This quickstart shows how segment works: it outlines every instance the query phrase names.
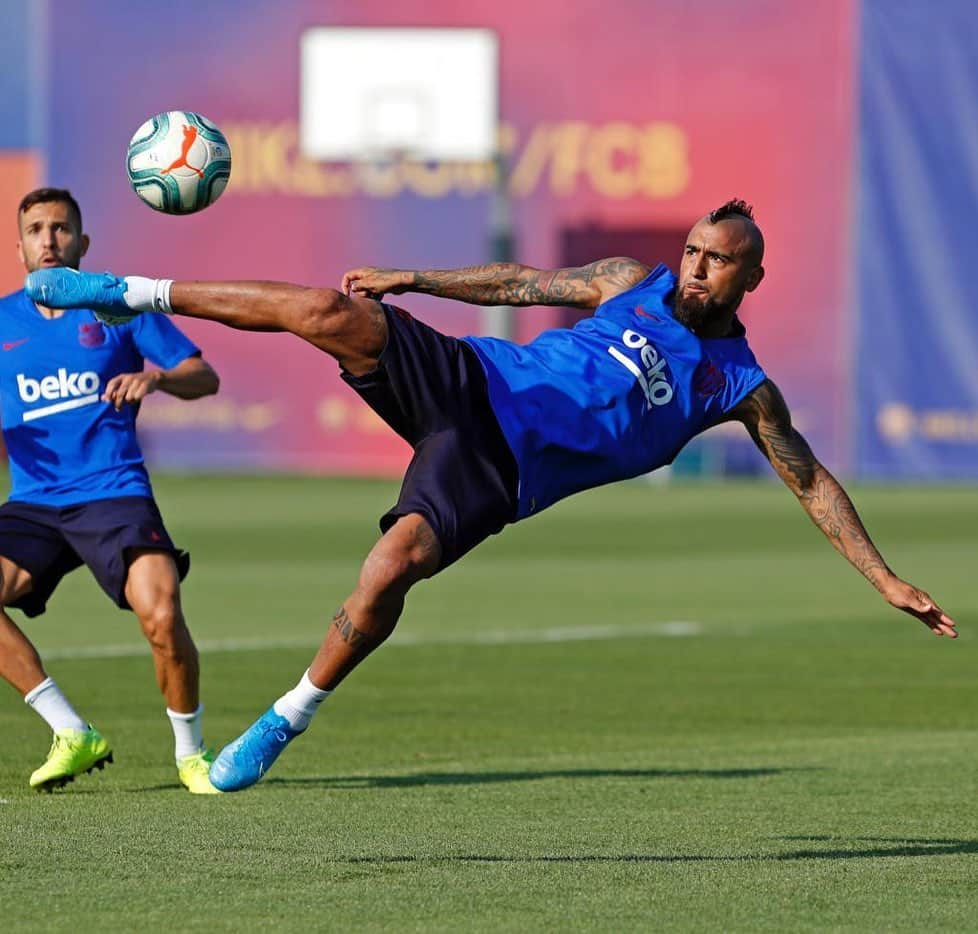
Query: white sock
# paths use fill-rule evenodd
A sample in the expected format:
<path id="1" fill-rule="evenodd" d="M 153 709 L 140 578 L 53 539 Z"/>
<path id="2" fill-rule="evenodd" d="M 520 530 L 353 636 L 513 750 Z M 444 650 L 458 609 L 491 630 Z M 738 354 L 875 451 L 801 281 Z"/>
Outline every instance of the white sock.
<path id="1" fill-rule="evenodd" d="M 154 279 L 136 276 L 128 276 L 124 278 L 127 288 L 123 298 L 131 309 L 142 312 L 154 311 L 173 315 L 173 310 L 170 303 L 170 291 L 173 279 Z"/>
<path id="2" fill-rule="evenodd" d="M 49 677 L 26 694 L 24 701 L 47 722 L 53 731 L 69 728 L 74 730 L 87 731 L 90 725 L 79 716 L 53 679 Z"/>
<path id="3" fill-rule="evenodd" d="M 175 758 L 179 760 L 186 756 L 196 754 L 202 751 L 204 747 L 202 737 L 202 721 L 203 705 L 200 705 L 196 710 L 190 713 L 180 713 L 167 708 L 166 712 L 173 730 L 175 742 Z"/>
<path id="4" fill-rule="evenodd" d="M 273 708 L 277 714 L 287 719 L 294 730 L 305 730 L 321 704 L 333 691 L 318 689 L 309 678 L 308 668 L 297 685 L 274 703 Z"/>

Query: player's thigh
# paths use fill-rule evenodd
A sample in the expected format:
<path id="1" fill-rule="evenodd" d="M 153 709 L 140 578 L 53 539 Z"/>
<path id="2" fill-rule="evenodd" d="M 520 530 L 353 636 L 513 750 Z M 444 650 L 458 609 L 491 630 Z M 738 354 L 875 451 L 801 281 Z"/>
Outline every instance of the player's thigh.
<path id="1" fill-rule="evenodd" d="M 59 521 L 59 509 L 18 502 L 8 502 L 0 506 L 0 555 L 3 583 L 0 598 L 5 606 L 14 606 L 30 617 L 38 616 L 45 611 L 47 601 L 65 574 L 80 566 L 81 560 L 67 541 Z"/>
<path id="2" fill-rule="evenodd" d="M 131 549 L 128 554 L 128 572 L 126 578 L 124 593 L 127 602 L 137 616 L 142 620 L 172 613 L 180 616 L 180 581 L 176 562 L 172 553 L 167 551 L 143 549 Z"/>
<path id="3" fill-rule="evenodd" d="M 68 541 L 87 566 L 106 594 L 122 609 L 135 609 L 128 599 L 127 590 L 133 558 L 145 551 L 170 556 L 171 562 L 166 567 L 175 566 L 177 578 L 181 580 L 189 568 L 189 556 L 175 547 L 154 501 L 146 497 L 129 496 L 95 501 L 72 508 L 66 521 L 65 532 Z M 167 572 L 160 581 L 171 580 Z"/>
<path id="4" fill-rule="evenodd" d="M 479 412 L 473 408 L 471 422 L 463 428 L 450 428 L 431 434 L 418 444 L 404 477 L 397 503 L 381 518 L 380 525 L 383 532 L 394 531 L 403 518 L 413 514 L 423 517 L 439 545 L 439 561 L 429 574 L 440 571 L 452 564 L 515 518 L 518 495 L 518 470 L 497 424 L 486 419 L 479 420 Z"/>
<path id="5" fill-rule="evenodd" d="M 33 578 L 29 572 L 4 556 L 0 554 L 0 606 L 8 606 L 16 602 L 30 592 L 33 586 Z"/>

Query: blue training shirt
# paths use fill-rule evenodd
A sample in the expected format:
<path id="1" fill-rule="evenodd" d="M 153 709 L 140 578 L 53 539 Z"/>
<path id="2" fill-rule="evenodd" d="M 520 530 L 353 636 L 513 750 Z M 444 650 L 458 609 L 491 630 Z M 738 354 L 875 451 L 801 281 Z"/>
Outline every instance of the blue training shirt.
<path id="1" fill-rule="evenodd" d="M 575 492 L 648 472 L 671 462 L 692 438 L 713 425 L 766 379 L 743 334 L 720 339 L 701 339 L 674 318 L 671 303 L 677 277 L 661 263 L 635 286 L 605 302 L 571 329 L 547 330 L 526 346 L 484 336 L 463 338 L 479 356 L 486 371 L 491 404 L 519 468 L 519 520 Z"/>
<path id="2" fill-rule="evenodd" d="M 153 496 L 134 428 L 138 407 L 126 404 L 120 411 L 100 399 L 108 381 L 118 374 L 142 371 L 145 357 L 167 370 L 199 351 L 163 314 L 144 313 L 125 325 L 105 326 L 88 310 L 70 310 L 53 319 L 45 318 L 22 290 L 0 299 L 0 418 L 9 457 L 12 500 L 59 507 L 120 496 Z"/>

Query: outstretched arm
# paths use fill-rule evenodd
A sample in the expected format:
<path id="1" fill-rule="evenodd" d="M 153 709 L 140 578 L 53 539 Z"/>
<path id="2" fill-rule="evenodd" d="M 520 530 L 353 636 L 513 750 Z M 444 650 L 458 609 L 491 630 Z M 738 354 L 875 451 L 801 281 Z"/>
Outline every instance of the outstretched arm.
<path id="1" fill-rule="evenodd" d="M 635 285 L 647 275 L 650 267 L 623 256 L 596 261 L 583 267 L 543 270 L 514 263 L 497 263 L 451 270 L 404 270 L 363 267 L 349 271 L 343 276 L 342 289 L 345 293 L 378 300 L 385 294 L 423 293 L 480 305 L 505 306 L 554 305 L 592 308 Z"/>
<path id="2" fill-rule="evenodd" d="M 797 497 L 812 520 L 840 553 L 869 580 L 890 604 L 918 618 L 936 634 L 956 637 L 955 622 L 924 592 L 896 576 L 876 549 L 843 487 L 815 457 L 804 438 L 793 427 L 786 403 L 774 383 L 768 380 L 746 398 L 731 414 L 743 422 L 757 445 L 781 478 Z"/>

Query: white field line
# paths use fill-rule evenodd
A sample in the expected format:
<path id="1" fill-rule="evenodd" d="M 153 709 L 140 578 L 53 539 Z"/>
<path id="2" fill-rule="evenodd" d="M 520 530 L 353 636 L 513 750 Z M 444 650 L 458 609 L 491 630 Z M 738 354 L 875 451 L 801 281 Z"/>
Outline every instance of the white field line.
<path id="1" fill-rule="evenodd" d="M 574 626 L 518 631 L 494 630 L 454 635 L 413 635 L 409 633 L 395 634 L 388 644 L 393 646 L 539 644 L 584 641 L 596 641 L 625 638 L 692 637 L 702 634 L 703 628 L 700 623 L 684 621 L 668 621 L 643 624 L 621 625 Z M 199 640 L 196 645 L 201 652 L 239 652 L 297 648 L 317 648 L 320 640 L 311 638 L 291 639 L 243 639 Z M 45 651 L 41 655 L 47 660 L 94 658 L 135 657 L 149 654 L 149 647 L 144 643 L 86 646 Z"/>

